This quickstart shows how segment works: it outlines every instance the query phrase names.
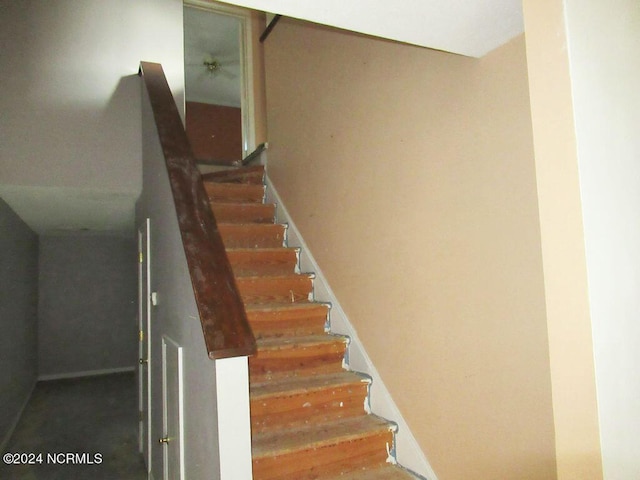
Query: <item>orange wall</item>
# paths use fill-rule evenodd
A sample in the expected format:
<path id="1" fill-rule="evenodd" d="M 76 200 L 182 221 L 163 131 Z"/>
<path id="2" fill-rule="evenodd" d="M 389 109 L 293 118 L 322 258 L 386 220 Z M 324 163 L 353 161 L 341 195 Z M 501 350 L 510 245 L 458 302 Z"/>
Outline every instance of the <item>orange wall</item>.
<path id="1" fill-rule="evenodd" d="M 195 156 L 199 160 L 215 160 L 229 163 L 242 159 L 242 124 L 240 108 L 207 104 L 195 102 L 186 102 L 186 131 Z"/>
<path id="2" fill-rule="evenodd" d="M 269 141 L 269 175 L 440 480 L 497 479 L 556 479 L 555 447 L 539 223 L 524 39 L 519 38 L 479 60 L 433 51 L 282 19 L 265 44 Z"/>

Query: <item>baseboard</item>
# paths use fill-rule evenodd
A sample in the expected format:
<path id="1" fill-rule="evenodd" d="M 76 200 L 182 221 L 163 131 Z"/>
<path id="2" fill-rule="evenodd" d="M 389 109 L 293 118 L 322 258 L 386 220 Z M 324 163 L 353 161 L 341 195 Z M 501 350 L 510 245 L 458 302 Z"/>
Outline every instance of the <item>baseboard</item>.
<path id="1" fill-rule="evenodd" d="M 54 374 L 42 375 L 38 376 L 38 381 L 47 381 L 63 379 L 77 378 L 93 376 L 98 376 L 118 373 L 133 372 L 137 369 L 134 365 L 130 367 L 125 367 L 109 369 L 92 370 L 88 371 L 73 372 L 60 374 Z"/>
<path id="2" fill-rule="evenodd" d="M 270 180 L 267 175 L 267 201 L 277 203 L 277 222 L 288 224 L 287 233 L 288 246 L 301 247 L 300 258 L 300 269 L 304 272 L 314 272 L 315 276 L 314 285 L 314 296 L 316 300 L 331 304 L 330 326 L 332 333 L 350 336 L 350 341 L 348 349 L 348 365 L 351 370 L 367 373 L 372 379 L 370 405 L 372 412 L 397 424 L 398 430 L 396 436 L 395 456 L 397 461 L 404 467 L 413 472 L 430 480 L 438 480 L 418 443 L 409 428 L 362 344 L 356 332 L 327 281 Z"/>
<path id="3" fill-rule="evenodd" d="M 32 396 L 34 389 L 36 385 L 37 381 L 34 381 L 29 391 L 29 393 L 26 397 L 13 422 L 10 427 L 5 434 L 0 445 L 0 452 L 4 452 L 17 426 L 28 403 Z"/>

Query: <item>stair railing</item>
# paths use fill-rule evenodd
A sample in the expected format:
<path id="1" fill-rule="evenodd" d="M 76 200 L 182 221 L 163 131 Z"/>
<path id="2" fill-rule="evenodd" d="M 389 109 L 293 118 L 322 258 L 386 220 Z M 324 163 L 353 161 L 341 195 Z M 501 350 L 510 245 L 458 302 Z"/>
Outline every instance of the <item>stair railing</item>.
<path id="1" fill-rule="evenodd" d="M 256 344 L 213 213 L 176 104 L 160 64 L 141 61 L 139 73 L 143 80 L 151 106 L 164 157 L 175 205 L 181 236 L 208 354 L 211 359 L 253 355 L 256 350 Z"/>

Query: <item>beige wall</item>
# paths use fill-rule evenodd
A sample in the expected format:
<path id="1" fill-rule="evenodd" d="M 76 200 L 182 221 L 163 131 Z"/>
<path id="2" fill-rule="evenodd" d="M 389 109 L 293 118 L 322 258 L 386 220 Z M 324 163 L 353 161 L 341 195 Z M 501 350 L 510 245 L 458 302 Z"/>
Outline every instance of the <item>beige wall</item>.
<path id="1" fill-rule="evenodd" d="M 558 480 L 596 480 L 602 478 L 602 472 L 591 327 L 576 141 L 569 68 L 569 59 L 564 21 L 564 2 L 560 0 L 533 0 L 524 2 L 525 23 L 537 176 L 548 326 L 558 471 Z"/>
<path id="2" fill-rule="evenodd" d="M 556 468 L 543 278 L 524 41 L 520 37 L 481 60 L 476 60 L 326 29 L 282 19 L 265 45 L 269 142 L 269 174 L 440 480 L 497 479 L 555 479 Z"/>

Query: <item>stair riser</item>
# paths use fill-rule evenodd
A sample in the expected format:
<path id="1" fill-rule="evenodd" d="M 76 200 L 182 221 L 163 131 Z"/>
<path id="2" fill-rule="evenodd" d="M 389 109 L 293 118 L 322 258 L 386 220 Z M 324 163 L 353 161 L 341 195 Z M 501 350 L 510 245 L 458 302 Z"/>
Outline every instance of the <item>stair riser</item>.
<path id="1" fill-rule="evenodd" d="M 254 167 L 248 167 L 241 170 L 235 169 L 202 174 L 202 177 L 205 182 L 230 183 L 237 183 L 263 185 L 264 183 L 264 166 L 256 166 Z"/>
<path id="2" fill-rule="evenodd" d="M 249 359 L 250 382 L 260 382 L 270 379 L 281 378 L 285 376 L 300 375 L 310 375 L 334 373 L 343 371 L 343 361 L 346 350 L 346 344 L 338 341 L 333 343 L 303 347 L 274 350 L 262 350 L 258 346 L 258 353 Z"/>
<path id="3" fill-rule="evenodd" d="M 251 411 L 252 433 L 259 433 L 315 423 L 319 425 L 324 422 L 348 418 L 365 414 L 364 404 L 366 400 L 368 391 L 368 385 L 362 382 L 357 384 L 333 386 L 311 391 L 260 397 L 251 399 Z"/>
<path id="4" fill-rule="evenodd" d="M 224 224 L 217 224 L 224 244 L 226 248 L 276 248 L 284 246 L 285 232 L 285 225 L 254 224 L 240 225 Z"/>
<path id="5" fill-rule="evenodd" d="M 289 277 L 240 277 L 236 278 L 237 285 L 243 300 L 246 304 L 283 303 L 292 303 L 308 301 L 312 299 L 313 283 L 312 279 L 307 276 L 300 275 Z"/>
<path id="6" fill-rule="evenodd" d="M 228 204 L 211 202 L 211 206 L 216 222 L 221 223 L 274 223 L 275 219 L 275 205 L 271 204 L 252 203 L 238 204 Z"/>
<path id="7" fill-rule="evenodd" d="M 308 314 L 297 312 L 283 312 L 279 311 L 271 312 L 247 312 L 248 318 L 254 334 L 258 338 L 310 335 L 320 334 L 324 332 L 328 310 L 318 310 Z"/>
<path id="8" fill-rule="evenodd" d="M 391 448 L 393 439 L 390 431 L 379 431 L 369 435 L 316 448 L 305 449 L 276 456 L 258 457 L 253 459 L 253 480 L 316 480 L 327 479 L 348 472 L 361 469 L 382 467 L 388 458 L 387 448 Z"/>
<path id="9" fill-rule="evenodd" d="M 224 183 L 204 182 L 205 190 L 210 201 L 237 202 L 262 203 L 264 199 L 265 189 L 264 185 L 238 184 L 228 184 Z"/>
<path id="10" fill-rule="evenodd" d="M 296 250 L 283 248 L 274 250 L 261 250 L 257 249 L 253 250 L 227 251 L 227 255 L 236 276 L 275 275 L 283 275 L 295 273 L 299 261 Z"/>

